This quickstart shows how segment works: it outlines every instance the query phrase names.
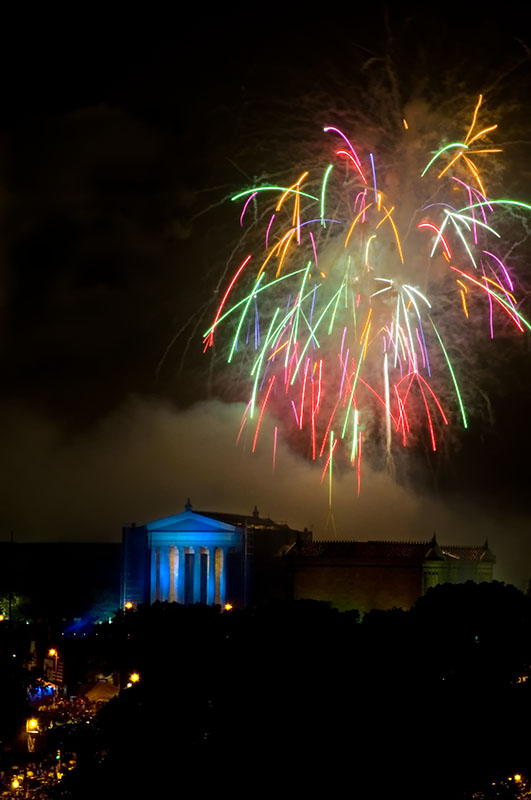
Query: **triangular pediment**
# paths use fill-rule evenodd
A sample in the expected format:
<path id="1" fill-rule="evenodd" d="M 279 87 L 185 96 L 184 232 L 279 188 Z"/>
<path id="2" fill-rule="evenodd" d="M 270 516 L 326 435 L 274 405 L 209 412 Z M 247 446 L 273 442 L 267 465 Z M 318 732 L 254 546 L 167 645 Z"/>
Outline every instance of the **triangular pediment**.
<path id="1" fill-rule="evenodd" d="M 232 533 L 239 529 L 237 527 L 196 513 L 192 511 L 185 511 L 179 514 L 169 516 L 146 524 L 146 529 L 151 532 L 172 532 L 177 533 L 202 532 L 221 532 Z"/>

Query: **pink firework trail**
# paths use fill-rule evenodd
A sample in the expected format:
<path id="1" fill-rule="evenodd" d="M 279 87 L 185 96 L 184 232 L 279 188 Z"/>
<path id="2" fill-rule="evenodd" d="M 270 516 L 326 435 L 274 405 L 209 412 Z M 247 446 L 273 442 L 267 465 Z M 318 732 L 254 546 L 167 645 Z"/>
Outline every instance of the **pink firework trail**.
<path id="1" fill-rule="evenodd" d="M 467 415 L 460 386 L 462 371 L 452 357 L 456 349 L 446 334 L 457 326 L 447 323 L 448 299 L 453 297 L 452 314 L 462 315 L 461 325 L 475 325 L 484 312 L 489 337 L 508 320 L 518 333 L 531 329 L 519 309 L 512 272 L 500 253 L 499 221 L 511 208 L 528 213 L 531 206 L 518 201 L 489 198 L 479 168 L 497 149 L 487 139 L 497 126 L 479 126 L 480 96 L 464 138 L 430 152 L 409 181 L 430 200 L 418 211 L 418 201 L 396 186 L 396 175 L 377 174 L 378 157 L 336 127 L 324 128 L 331 161 L 313 171 L 295 170 L 285 186 L 254 186 L 231 198 L 241 205 L 240 223 L 245 227 L 250 201 L 267 225 L 260 238 L 266 249 L 252 253 L 254 270 L 249 270 L 250 255 L 241 263 L 228 286 L 204 338 L 205 351 L 214 346 L 214 334 L 228 351 L 227 360 L 248 364 L 249 401 L 241 424 L 254 426 L 252 451 L 256 450 L 264 415 L 285 421 L 281 429 L 295 428 L 294 438 L 308 437 L 307 455 L 322 462 L 322 477 L 342 452 L 355 470 L 358 493 L 361 485 L 362 442 L 382 442 L 389 459 L 394 445 L 405 446 L 423 436 L 433 451 L 450 420 L 467 428 Z M 274 426 L 273 469 L 276 461 L 278 425 Z M 405 129 L 403 148 L 407 148 L 410 131 Z"/>

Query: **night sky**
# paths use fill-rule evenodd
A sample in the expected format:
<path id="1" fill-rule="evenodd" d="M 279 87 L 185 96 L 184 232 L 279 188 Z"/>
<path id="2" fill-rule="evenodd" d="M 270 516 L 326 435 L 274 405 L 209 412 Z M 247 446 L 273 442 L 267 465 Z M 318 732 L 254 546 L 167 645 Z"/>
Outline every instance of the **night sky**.
<path id="1" fill-rule="evenodd" d="M 531 116 L 527 106 L 531 87 L 531 28 L 505 4 L 504 19 L 444 12 L 436 19 L 412 7 L 398 13 L 383 5 L 370 11 L 303 18 L 268 14 L 258 23 L 243 8 L 222 14 L 123 16 L 78 13 L 70 18 L 13 19 L 3 29 L 0 114 L 1 268 L 1 428 L 3 472 L 0 537 L 20 540 L 118 540 L 122 522 L 141 522 L 181 511 L 189 495 L 195 509 L 263 513 L 326 538 L 426 539 L 436 533 L 441 543 L 489 542 L 498 559 L 498 577 L 523 587 L 531 576 L 529 484 L 531 337 L 508 337 L 478 350 L 471 378 L 472 406 L 470 429 L 456 434 L 435 458 L 420 446 L 398 456 L 396 481 L 367 459 L 359 499 L 352 473 L 337 474 L 334 492 L 335 533 L 328 516 L 328 490 L 316 469 L 282 442 L 273 475 L 270 449 L 234 448 L 246 394 L 236 373 L 227 375 L 202 354 L 201 335 L 216 310 L 217 286 L 240 236 L 237 215 L 224 198 L 263 175 L 297 159 L 304 135 L 313 142 L 331 117 L 375 94 L 383 78 L 394 81 L 404 104 L 421 96 L 432 109 L 455 93 L 473 104 L 481 91 L 500 126 L 508 163 L 507 196 L 531 200 Z M 531 317 L 531 239 L 517 250 L 522 311 Z M 265 420 L 264 441 L 273 423 Z"/>

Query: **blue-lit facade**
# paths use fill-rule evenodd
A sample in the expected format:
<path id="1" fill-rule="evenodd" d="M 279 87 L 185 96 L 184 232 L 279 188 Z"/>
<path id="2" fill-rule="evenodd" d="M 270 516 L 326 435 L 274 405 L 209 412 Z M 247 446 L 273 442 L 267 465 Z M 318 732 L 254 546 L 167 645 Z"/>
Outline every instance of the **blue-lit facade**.
<path id="1" fill-rule="evenodd" d="M 311 531 L 298 531 L 267 518 L 261 518 L 257 509 L 249 516 L 211 512 L 194 512 L 189 501 L 183 512 L 139 526 L 133 525 L 123 528 L 121 582 L 121 604 L 134 603 L 175 602 L 185 604 L 231 605 L 236 607 L 292 599 L 311 599 L 327 602 L 341 610 L 356 608 L 363 613 L 374 608 L 409 608 L 431 587 L 441 583 L 459 583 L 469 580 L 479 582 L 492 580 L 496 560 L 487 543 L 481 546 L 440 546 L 434 538 L 427 542 L 345 541 L 323 542 L 313 541 Z"/>
<path id="2" fill-rule="evenodd" d="M 194 603 L 243 606 L 254 600 L 283 599 L 289 590 L 281 556 L 301 537 L 312 535 L 308 532 L 298 532 L 260 517 L 257 508 L 250 516 L 205 512 L 194 512 L 188 501 L 183 512 L 138 526 L 134 524 L 123 528 L 122 538 L 121 603 L 133 603 L 176 602 L 186 604 Z"/>

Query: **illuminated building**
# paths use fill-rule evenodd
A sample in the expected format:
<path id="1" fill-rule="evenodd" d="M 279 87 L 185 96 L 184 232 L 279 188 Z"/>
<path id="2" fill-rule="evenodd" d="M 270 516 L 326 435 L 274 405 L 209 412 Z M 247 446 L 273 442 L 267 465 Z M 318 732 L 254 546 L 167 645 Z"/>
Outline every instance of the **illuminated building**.
<path id="1" fill-rule="evenodd" d="M 286 524 L 279 524 L 268 518 L 261 518 L 257 509 L 249 516 L 234 514 L 203 512 L 194 512 L 188 500 L 184 512 L 138 526 L 134 525 L 124 527 L 122 534 L 122 560 L 121 605 L 163 601 L 183 603 L 218 604 L 223 607 L 228 603 L 238 606 L 275 599 L 285 599 L 290 595 L 289 578 L 282 556 L 298 541 L 311 538 L 311 532 L 293 530 Z"/>
<path id="2" fill-rule="evenodd" d="M 442 583 L 482 582 L 492 580 L 495 559 L 486 542 L 483 546 L 440 546 L 435 537 L 426 542 L 344 541 L 313 541 L 311 531 L 298 531 L 267 518 L 261 518 L 257 509 L 250 516 L 209 512 L 194 512 L 188 500 L 184 512 L 138 526 L 134 524 L 123 529 L 122 550 L 121 605 L 160 602 L 195 603 L 242 606 L 274 600 L 305 599 L 323 600 L 342 610 L 356 608 L 362 612 L 375 608 L 410 607 L 430 587 Z"/>

